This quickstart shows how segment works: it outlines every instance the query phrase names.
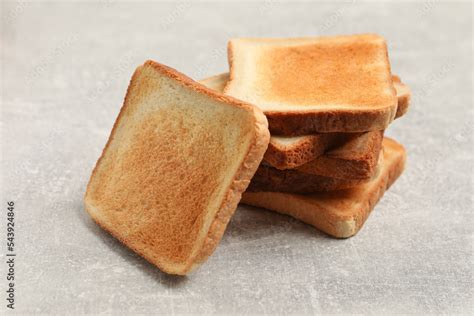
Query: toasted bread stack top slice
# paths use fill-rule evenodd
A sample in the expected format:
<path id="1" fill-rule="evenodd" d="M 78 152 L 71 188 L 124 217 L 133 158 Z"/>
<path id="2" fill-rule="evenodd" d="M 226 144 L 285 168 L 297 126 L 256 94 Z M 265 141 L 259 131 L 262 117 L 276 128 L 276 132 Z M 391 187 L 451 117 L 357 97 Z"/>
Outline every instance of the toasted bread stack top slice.
<path id="1" fill-rule="evenodd" d="M 361 132 L 385 129 L 395 117 L 397 110 L 397 98 L 393 85 L 386 43 L 382 36 L 366 34 L 361 35 L 290 39 L 256 39 L 246 38 L 230 40 L 228 47 L 228 53 L 230 68 L 230 78 L 224 90 L 226 94 L 251 102 L 261 108 L 268 117 L 271 134 L 291 136 L 322 132 Z"/>
<path id="2" fill-rule="evenodd" d="M 385 138 L 383 142 L 383 156 L 384 162 L 379 173 L 369 182 L 350 189 L 316 193 L 308 195 L 274 192 L 245 192 L 242 199 L 243 203 L 268 209 L 289 215 L 309 224 L 330 235 L 339 238 L 345 238 L 355 235 L 362 226 L 379 199 L 383 196 L 384 193 L 403 171 L 406 159 L 406 152 L 402 145 L 389 138 Z"/>
<path id="3" fill-rule="evenodd" d="M 341 146 L 348 149 L 350 148 L 345 143 L 354 143 L 355 138 L 360 137 L 368 137 L 364 134 L 372 133 L 371 137 L 377 137 L 378 131 L 363 133 L 319 133 L 300 136 L 287 136 L 271 135 L 269 146 L 265 154 L 264 159 L 267 163 L 276 168 L 281 170 L 297 168 L 315 160 L 326 152 L 331 149 L 336 149 Z M 393 75 L 393 85 L 396 91 L 398 103 L 397 109 L 396 118 L 403 116 L 408 110 L 410 102 L 411 93 L 409 87 L 402 82 L 398 76 Z M 223 73 L 218 75 L 212 76 L 199 81 L 208 87 L 217 91 L 222 92 L 229 79 L 229 73 Z M 373 151 L 367 154 L 374 155 Z"/>
<path id="4" fill-rule="evenodd" d="M 396 92 L 397 100 L 397 111 L 395 117 L 396 119 L 404 115 L 407 111 L 409 107 L 411 96 L 411 92 L 409 87 L 401 81 L 400 77 L 396 75 L 392 75 L 393 86 Z M 223 92 L 229 80 L 229 73 L 226 72 L 203 79 L 199 81 L 201 83 L 206 86 L 219 92 Z M 291 140 L 293 138 L 287 138 Z M 281 137 L 286 139 L 286 137 Z"/>
<path id="5" fill-rule="evenodd" d="M 124 103 L 103 153 L 96 165 L 87 188 L 84 206 L 95 221 L 126 245 L 166 272 L 174 274 L 185 274 L 211 254 L 219 241 L 230 218 L 264 155 L 269 139 L 267 121 L 261 110 L 249 104 L 218 93 L 199 84 L 172 69 L 149 60 L 136 70 L 130 83 Z"/>

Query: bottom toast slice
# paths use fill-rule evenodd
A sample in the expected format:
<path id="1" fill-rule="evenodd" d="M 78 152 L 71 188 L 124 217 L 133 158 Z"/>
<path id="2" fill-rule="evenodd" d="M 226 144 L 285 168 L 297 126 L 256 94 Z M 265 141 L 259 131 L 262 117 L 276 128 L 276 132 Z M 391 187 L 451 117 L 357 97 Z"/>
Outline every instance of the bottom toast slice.
<path id="1" fill-rule="evenodd" d="M 286 214 L 302 221 L 332 236 L 339 238 L 346 238 L 355 235 L 360 229 L 368 217 L 371 211 L 387 189 L 391 186 L 404 170 L 406 159 L 406 152 L 402 145 L 389 138 L 383 138 L 383 156 L 384 162 L 378 175 L 370 181 L 350 189 L 306 195 L 271 192 L 244 192 L 241 202 L 248 205 L 260 207 Z"/>

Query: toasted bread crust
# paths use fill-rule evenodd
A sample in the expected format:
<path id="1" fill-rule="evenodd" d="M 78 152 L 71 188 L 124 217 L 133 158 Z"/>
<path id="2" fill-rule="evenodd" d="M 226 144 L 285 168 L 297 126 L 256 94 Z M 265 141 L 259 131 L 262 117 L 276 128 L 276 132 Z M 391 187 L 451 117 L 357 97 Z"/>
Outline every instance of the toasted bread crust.
<path id="1" fill-rule="evenodd" d="M 249 192 L 283 192 L 303 194 L 308 194 L 316 192 L 322 192 L 346 189 L 354 187 L 370 180 L 371 179 L 340 179 L 301 172 L 295 169 L 279 170 L 270 166 L 261 164 L 254 176 L 247 190 Z"/>
<path id="2" fill-rule="evenodd" d="M 355 136 L 351 139 L 347 140 L 343 145 L 333 150 L 329 151 L 315 159 L 295 169 L 305 173 L 340 179 L 355 179 L 366 180 L 371 178 L 375 173 L 381 150 L 384 131 L 374 131 Z"/>
<path id="3" fill-rule="evenodd" d="M 144 65 L 138 68 L 133 75 L 122 107 L 106 144 L 98 161 L 95 166 L 88 184 L 84 200 L 86 210 L 98 225 L 115 237 L 125 245 L 165 272 L 173 274 L 186 274 L 207 258 L 215 248 L 221 238 L 226 226 L 240 199 L 241 194 L 246 188 L 252 176 L 259 164 L 267 147 L 270 135 L 267 126 L 267 121 L 262 111 L 252 105 L 221 94 L 195 82 L 191 79 L 171 68 L 152 61 L 147 61 Z M 205 237 L 200 244 L 195 244 L 196 252 L 188 260 L 178 267 L 157 262 L 155 258 L 151 257 L 132 243 L 117 230 L 113 227 L 109 226 L 96 216 L 96 211 L 92 205 L 91 197 L 91 183 L 96 176 L 100 165 L 116 133 L 119 122 L 123 119 L 129 103 L 130 93 L 133 88 L 137 78 L 144 67 L 150 67 L 162 74 L 177 81 L 184 86 L 207 96 L 226 105 L 236 107 L 248 112 L 253 119 L 253 137 L 246 154 L 231 183 L 227 189 L 226 194 L 210 225 Z"/>
<path id="4" fill-rule="evenodd" d="M 388 52 L 386 48 L 386 44 L 381 36 L 370 34 L 363 34 L 361 35 L 314 39 L 316 42 L 320 40 L 327 41 L 334 40 L 335 44 L 342 40 L 343 41 L 357 39 L 363 42 L 374 43 L 384 48 L 385 62 L 385 68 L 384 73 L 388 75 L 382 79 L 386 86 L 385 92 L 391 90 L 392 99 L 388 102 L 386 94 L 383 99 L 385 104 L 361 109 L 356 106 L 352 108 L 337 107 L 325 108 L 313 108 L 303 109 L 296 107 L 290 110 L 274 110 L 264 109 L 264 112 L 267 116 L 271 134 L 287 136 L 296 136 L 315 133 L 346 132 L 361 132 L 385 129 L 395 117 L 397 109 L 397 104 L 391 76 L 390 64 L 388 60 Z M 237 77 L 236 73 L 239 66 L 236 66 L 235 43 L 231 40 L 228 44 L 228 56 L 230 68 L 230 74 L 228 83 L 224 89 L 224 93 L 240 97 L 240 93 L 235 94 L 236 84 L 236 79 L 242 79 Z M 259 43 L 274 42 L 282 42 L 282 39 L 244 39 L 242 40 L 258 41 Z M 304 45 L 308 39 L 300 39 Z M 294 96 L 294 91 L 288 94 Z M 299 39 L 295 39 L 291 41 L 294 42 Z M 366 94 L 360 93 L 361 96 Z M 278 91 L 274 89 L 273 92 Z"/>
<path id="5" fill-rule="evenodd" d="M 292 169 L 302 165 L 302 161 L 304 162 L 313 160 L 317 157 L 322 156 L 327 149 L 336 147 L 339 145 L 343 144 L 347 134 L 333 133 L 317 134 L 304 136 L 298 143 L 291 146 L 282 146 L 277 142 L 271 140 L 264 157 L 264 160 L 277 169 Z"/>
<path id="6" fill-rule="evenodd" d="M 396 89 L 397 93 L 398 103 L 397 110 L 395 118 L 398 118 L 406 114 L 409 108 L 411 99 L 411 91 L 409 87 L 405 84 L 401 82 L 399 78 L 397 76 L 393 76 L 399 79 L 397 80 L 399 81 L 394 81 L 394 88 Z"/>
<path id="7" fill-rule="evenodd" d="M 366 111 L 363 116 L 348 110 L 320 112 L 309 112 L 305 111 L 284 113 L 278 112 L 265 112 L 269 123 L 270 134 L 286 136 L 297 136 L 316 133 L 351 132 L 361 132 L 386 129 L 385 128 L 391 123 L 395 116 L 396 112 L 396 106 L 393 111 L 388 111 L 376 110 Z"/>
<path id="8" fill-rule="evenodd" d="M 272 192 L 245 192 L 241 202 L 245 204 L 264 208 L 294 217 L 336 238 L 347 238 L 356 234 L 361 228 L 377 203 L 386 191 L 403 172 L 406 161 L 406 153 L 403 146 L 388 138 L 384 138 L 385 155 L 383 169 L 377 177 L 369 182 L 351 189 L 318 194 L 306 195 Z"/>
<path id="9" fill-rule="evenodd" d="M 271 135 L 297 136 L 314 133 L 317 129 L 319 133 L 340 132 L 344 132 L 345 127 L 352 132 L 363 132 L 371 130 L 382 130 L 395 118 L 403 116 L 408 110 L 410 104 L 411 94 L 408 86 L 399 81 L 393 83 L 397 95 L 398 103 L 395 113 L 389 113 L 381 114 L 378 110 L 368 111 L 366 116 L 358 117 L 351 111 L 327 112 L 317 113 L 297 112 L 293 113 L 265 112 L 267 116 Z M 358 128 L 358 126 L 367 126 L 372 124 L 374 126 L 372 129 Z M 328 129 L 323 127 L 328 125 Z"/>

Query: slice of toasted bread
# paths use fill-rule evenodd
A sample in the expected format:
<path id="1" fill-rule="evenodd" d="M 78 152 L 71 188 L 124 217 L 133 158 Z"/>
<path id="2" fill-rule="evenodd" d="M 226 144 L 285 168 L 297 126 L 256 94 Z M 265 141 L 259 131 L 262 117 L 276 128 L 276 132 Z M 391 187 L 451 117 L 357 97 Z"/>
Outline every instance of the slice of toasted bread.
<path id="1" fill-rule="evenodd" d="M 340 179 L 301 172 L 294 169 L 279 170 L 270 166 L 263 164 L 261 164 L 254 176 L 246 192 L 265 192 L 269 191 L 274 192 L 281 192 L 303 194 L 308 194 L 318 192 L 324 192 L 351 188 L 368 181 L 369 180 L 351 179 Z"/>
<path id="2" fill-rule="evenodd" d="M 403 83 L 398 75 L 392 75 L 393 86 L 396 92 L 397 100 L 397 110 L 395 118 L 398 118 L 404 115 L 407 111 L 409 107 L 411 98 L 411 90 L 407 85 Z M 221 92 L 223 92 L 226 85 L 229 80 L 229 73 L 222 73 L 200 80 L 199 82 L 207 87 L 215 90 Z M 319 135 L 317 134 L 311 134 L 309 135 L 304 135 L 306 136 Z M 304 136 L 297 136 L 293 138 L 299 138 Z M 287 138 L 283 136 L 279 138 Z"/>
<path id="3" fill-rule="evenodd" d="M 256 39 L 248 38 L 234 39 L 229 42 L 228 51 L 230 70 L 230 78 L 224 90 L 225 94 L 247 101 L 260 107 L 267 116 L 271 133 L 277 135 L 294 136 L 324 132 L 361 132 L 385 129 L 395 117 L 397 106 L 397 100 L 392 80 L 386 42 L 383 37 L 373 34 L 291 39 Z"/>
<path id="4" fill-rule="evenodd" d="M 270 141 L 269 145 L 264 157 L 265 161 L 275 168 L 283 170 L 296 168 L 314 160 L 325 152 L 330 149 L 336 148 L 351 140 L 358 135 L 362 137 L 363 133 L 320 133 L 301 136 L 289 137 L 272 135 Z M 397 94 L 398 104 L 396 118 L 405 114 L 408 110 L 410 102 L 410 89 L 404 84 L 400 80 L 399 76 L 393 75 L 393 84 Z M 201 80 L 200 82 L 210 88 L 221 92 L 228 81 L 229 73 L 224 73 Z"/>
<path id="5" fill-rule="evenodd" d="M 264 162 L 262 162 L 254 176 L 247 190 L 250 192 L 281 192 L 303 194 L 309 194 L 317 192 L 324 192 L 351 188 L 369 181 L 377 175 L 383 163 L 383 158 L 381 154 L 372 175 L 367 178 L 338 178 L 323 176 L 313 173 L 308 173 L 293 169 L 279 170 L 270 166 Z"/>
<path id="6" fill-rule="evenodd" d="M 392 139 L 385 138 L 383 143 L 384 151 L 384 163 L 377 177 L 369 182 L 351 189 L 307 195 L 302 195 L 272 192 L 245 192 L 241 202 L 250 205 L 264 208 L 289 215 L 309 224 L 330 235 L 339 238 L 345 238 L 355 235 L 360 229 L 376 204 L 385 192 L 403 171 L 406 159 L 406 153 L 403 147 Z"/>
<path id="7" fill-rule="evenodd" d="M 304 173 L 317 175 L 340 179 L 359 179 L 364 180 L 369 179 L 374 175 L 382 145 L 383 135 L 384 131 L 373 131 L 354 136 L 350 138 L 342 145 L 333 150 L 331 150 L 311 161 L 295 169 Z"/>
<path id="8" fill-rule="evenodd" d="M 92 174 L 85 197 L 85 208 L 97 223 L 127 246 L 164 271 L 173 274 L 185 274 L 208 257 L 219 242 L 230 218 L 264 155 L 270 137 L 266 119 L 262 111 L 253 106 L 213 91 L 170 68 L 148 60 L 144 65 L 137 68 L 130 83 L 124 103 L 104 150 Z"/>
<path id="9" fill-rule="evenodd" d="M 309 135 L 291 137 L 279 136 L 272 136 L 263 160 L 273 167 L 282 170 L 289 169 L 293 169 L 303 165 L 319 157 L 332 148 L 337 148 L 344 145 L 351 137 L 356 137 L 362 133 L 321 133 Z"/>
<path id="10" fill-rule="evenodd" d="M 411 96 L 411 92 L 409 87 L 401 81 L 401 79 L 396 75 L 392 75 L 393 84 L 397 94 L 398 104 L 397 108 L 396 117 L 394 118 L 398 118 L 404 115 L 408 110 L 410 104 Z"/>
<path id="11" fill-rule="evenodd" d="M 215 90 L 221 93 L 223 93 L 223 91 L 229 79 L 229 73 L 225 72 L 226 73 L 223 73 L 204 78 L 198 81 L 200 83 L 211 89 Z"/>

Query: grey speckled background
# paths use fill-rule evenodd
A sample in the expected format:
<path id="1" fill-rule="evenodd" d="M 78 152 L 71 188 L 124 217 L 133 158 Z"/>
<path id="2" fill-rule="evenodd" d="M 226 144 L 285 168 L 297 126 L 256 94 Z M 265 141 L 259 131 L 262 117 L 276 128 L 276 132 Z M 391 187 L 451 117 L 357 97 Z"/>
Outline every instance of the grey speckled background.
<path id="1" fill-rule="evenodd" d="M 472 4 L 431 1 L 416 3 L 278 3 L 271 1 L 254 4 L 181 3 L 125 3 L 102 1 L 98 3 L 2 3 L 1 34 L 2 226 L 5 227 L 6 200 L 16 201 L 17 223 L 17 311 L 24 313 L 154 313 L 173 314 L 194 313 L 227 314 L 412 313 L 469 313 L 473 307 L 473 185 Z M 346 240 L 331 239 L 311 227 L 277 214 L 248 207 L 239 207 L 217 251 L 197 272 L 186 278 L 168 277 L 128 250 L 96 226 L 83 210 L 82 197 L 91 170 L 103 147 L 121 104 L 130 77 L 135 67 L 150 58 L 172 66 L 196 79 L 226 70 L 225 40 L 234 36 L 305 36 L 376 31 L 388 39 L 393 71 L 411 86 L 414 96 L 410 112 L 391 126 L 387 133 L 404 144 L 409 152 L 408 169 L 378 205 L 362 230 L 356 237 Z M 5 311 L 5 264 L 1 263 L 0 310 Z M 4 231 L 0 235 L 3 256 L 5 252 Z"/>

